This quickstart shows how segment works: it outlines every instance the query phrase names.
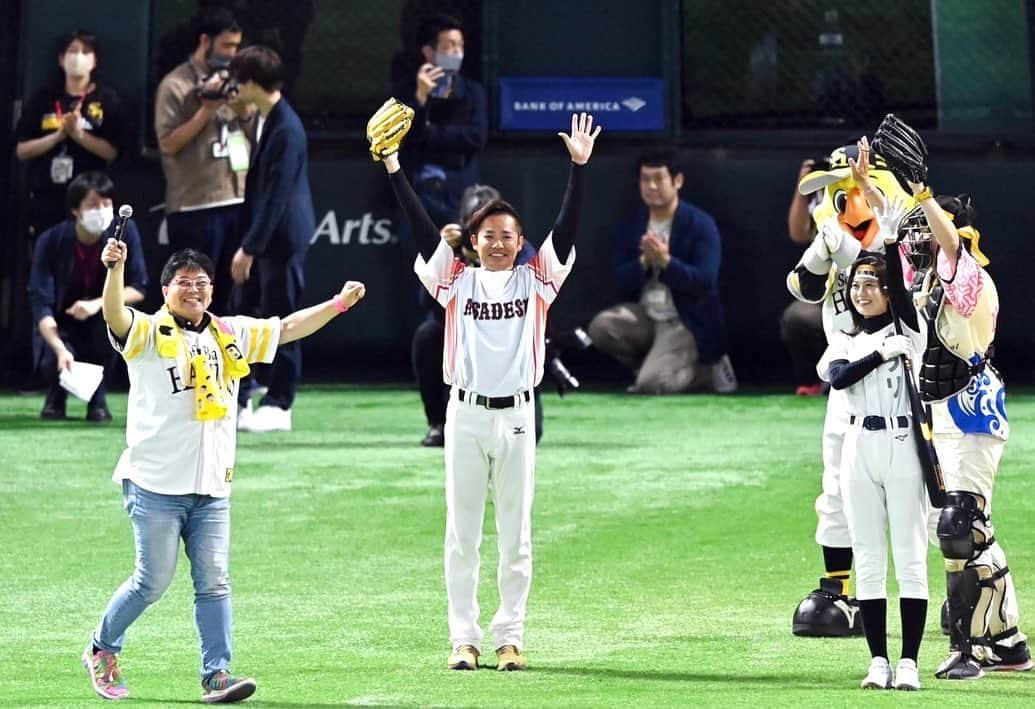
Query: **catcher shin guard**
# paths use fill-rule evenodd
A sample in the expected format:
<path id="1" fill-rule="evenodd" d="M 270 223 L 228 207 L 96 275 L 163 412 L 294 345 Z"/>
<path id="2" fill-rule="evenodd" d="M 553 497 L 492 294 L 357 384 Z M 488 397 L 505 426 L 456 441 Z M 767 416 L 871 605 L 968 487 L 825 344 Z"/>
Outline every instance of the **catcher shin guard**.
<path id="1" fill-rule="evenodd" d="M 397 152 L 404 138 L 411 127 L 414 114 L 413 109 L 393 98 L 389 98 L 375 113 L 368 121 L 366 129 L 366 135 L 370 145 L 370 152 L 375 162 Z"/>
<path id="2" fill-rule="evenodd" d="M 842 594 L 843 584 L 840 579 L 826 577 L 820 580 L 820 588 L 813 591 L 799 603 L 793 618 L 792 628 L 794 635 L 809 637 L 845 637 L 863 635 L 862 619 L 858 604 Z"/>

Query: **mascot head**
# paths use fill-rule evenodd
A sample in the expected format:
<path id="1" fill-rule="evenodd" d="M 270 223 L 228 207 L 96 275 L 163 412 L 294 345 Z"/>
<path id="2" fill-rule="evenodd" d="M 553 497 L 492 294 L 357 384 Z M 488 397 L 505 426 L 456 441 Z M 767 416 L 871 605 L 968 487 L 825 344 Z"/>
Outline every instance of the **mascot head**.
<path id="1" fill-rule="evenodd" d="M 858 148 L 855 144 L 836 148 L 829 157 L 829 167 L 811 172 L 801 179 L 798 189 L 801 194 L 810 194 L 821 189 L 825 190 L 823 200 L 813 213 L 813 219 L 817 226 L 831 217 L 836 217 L 841 228 L 849 235 L 859 241 L 863 250 L 869 250 L 876 239 L 879 228 L 872 210 L 852 176 L 852 172 L 848 160 L 858 160 Z M 912 206 L 915 202 L 911 195 L 903 190 L 883 159 L 872 151 L 870 155 L 869 174 L 871 180 L 887 199 L 895 195 L 901 195 L 907 205 Z"/>

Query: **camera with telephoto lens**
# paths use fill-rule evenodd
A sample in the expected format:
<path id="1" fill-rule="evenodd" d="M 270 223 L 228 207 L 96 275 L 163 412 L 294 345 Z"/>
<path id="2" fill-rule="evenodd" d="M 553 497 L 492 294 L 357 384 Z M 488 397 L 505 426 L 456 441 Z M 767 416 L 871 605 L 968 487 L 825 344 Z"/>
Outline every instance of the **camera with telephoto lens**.
<path id="1" fill-rule="evenodd" d="M 828 171 L 832 169 L 832 164 L 829 156 L 822 156 L 824 157 L 815 158 L 811 160 L 810 172 L 823 171 Z"/>
<path id="2" fill-rule="evenodd" d="M 569 351 L 583 351 L 593 344 L 588 334 L 583 329 L 578 327 L 566 334 L 557 334 L 548 327 L 548 332 L 545 339 L 546 359 L 546 370 L 551 376 L 556 386 L 558 395 L 562 397 L 570 390 L 579 388 L 580 382 L 570 371 L 561 359 L 561 355 Z"/>
<path id="3" fill-rule="evenodd" d="M 201 82 L 201 87 L 197 90 L 200 98 L 204 100 L 225 100 L 232 101 L 237 97 L 239 89 L 237 82 L 232 79 L 228 71 L 224 69 L 216 71 L 203 78 Z M 206 88 L 212 77 L 218 77 L 220 81 L 215 89 Z"/>

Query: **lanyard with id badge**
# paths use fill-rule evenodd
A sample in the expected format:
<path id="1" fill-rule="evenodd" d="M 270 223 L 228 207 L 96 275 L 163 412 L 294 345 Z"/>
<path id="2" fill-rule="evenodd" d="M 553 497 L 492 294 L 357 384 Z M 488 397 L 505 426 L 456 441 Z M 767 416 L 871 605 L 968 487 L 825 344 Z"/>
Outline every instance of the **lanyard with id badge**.
<path id="1" fill-rule="evenodd" d="M 248 142 L 241 130 L 232 130 L 224 123 L 220 129 L 220 138 L 212 144 L 212 152 L 213 158 L 219 159 L 228 158 L 232 171 L 239 172 L 247 170 L 249 166 L 249 147 Z"/>

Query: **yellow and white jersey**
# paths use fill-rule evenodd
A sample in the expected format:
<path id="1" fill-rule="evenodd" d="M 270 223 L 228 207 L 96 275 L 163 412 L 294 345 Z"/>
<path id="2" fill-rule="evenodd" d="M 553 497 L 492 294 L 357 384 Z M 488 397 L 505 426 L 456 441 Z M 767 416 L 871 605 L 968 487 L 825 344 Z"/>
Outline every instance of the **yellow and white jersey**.
<path id="1" fill-rule="evenodd" d="M 194 494 L 224 497 L 230 494 L 236 452 L 237 394 L 239 382 L 231 380 L 224 394 L 228 412 L 224 418 L 208 421 L 197 420 L 194 387 L 194 372 L 189 359 L 199 354 L 205 357 L 214 380 L 223 383 L 224 367 L 223 354 L 208 326 L 198 332 L 181 329 L 184 343 L 175 359 L 161 356 L 157 348 L 156 334 L 159 327 L 168 328 L 157 315 L 131 309 L 133 322 L 124 343 L 119 343 L 109 330 L 109 340 L 126 361 L 130 384 L 127 409 L 126 447 L 118 462 L 112 477 L 117 483 L 127 478 L 150 492 L 173 495 Z M 278 347 L 281 327 L 279 318 L 259 319 L 237 316 L 217 319 L 217 324 L 230 328 L 246 361 L 271 363 Z"/>
<path id="2" fill-rule="evenodd" d="M 428 262 L 418 255 L 413 269 L 427 290 L 445 309 L 445 335 L 443 365 L 443 377 L 446 384 L 487 396 L 511 396 L 523 391 L 531 391 L 543 378 L 547 312 L 574 263 L 575 251 L 573 246 L 566 264 L 560 261 L 553 247 L 552 236 L 548 236 L 534 259 L 509 271 L 488 271 L 482 268 L 472 268 L 455 258 L 452 249 L 442 240 Z"/>

